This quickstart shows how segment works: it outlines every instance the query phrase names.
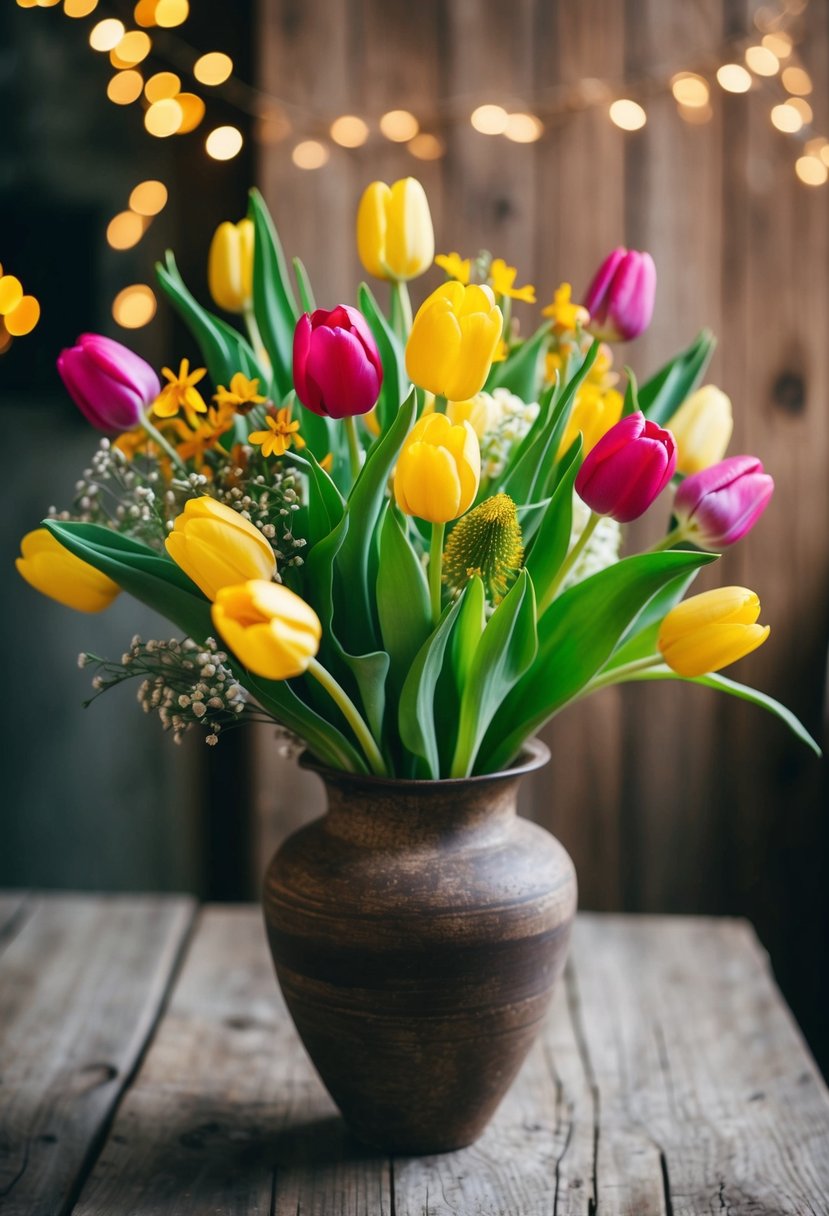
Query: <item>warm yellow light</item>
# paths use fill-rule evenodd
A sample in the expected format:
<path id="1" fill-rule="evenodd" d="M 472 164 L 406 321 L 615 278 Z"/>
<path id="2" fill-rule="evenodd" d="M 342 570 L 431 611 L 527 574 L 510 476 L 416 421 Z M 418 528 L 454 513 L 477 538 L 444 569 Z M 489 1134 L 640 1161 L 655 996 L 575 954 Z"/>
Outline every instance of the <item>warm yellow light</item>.
<path id="1" fill-rule="evenodd" d="M 93 50 L 101 52 L 108 52 L 114 49 L 124 36 L 125 28 L 120 19 L 108 18 L 97 23 L 90 32 L 89 43 Z"/>
<path id="2" fill-rule="evenodd" d="M 98 4 L 98 0 L 64 0 L 64 12 L 66 16 L 73 18 L 83 18 L 89 15 L 94 11 Z"/>
<path id="3" fill-rule="evenodd" d="M 117 214 L 108 224 L 106 235 L 107 242 L 113 249 L 124 250 L 134 247 L 140 240 L 148 223 L 141 215 L 129 210 Z"/>
<path id="4" fill-rule="evenodd" d="M 792 48 L 792 39 L 787 33 L 780 31 L 765 34 L 762 40 L 762 45 L 769 50 L 779 59 L 785 59 L 791 54 Z"/>
<path id="5" fill-rule="evenodd" d="M 442 139 L 431 133 L 421 132 L 410 141 L 407 146 L 410 153 L 418 159 L 426 161 L 439 159 L 445 154 L 445 145 Z"/>
<path id="6" fill-rule="evenodd" d="M 416 136 L 419 130 L 419 123 L 415 116 L 406 110 L 399 109 L 387 112 L 380 119 L 380 130 L 385 137 L 394 142 L 407 142 Z"/>
<path id="7" fill-rule="evenodd" d="M 144 90 L 147 100 L 152 103 L 167 99 L 176 97 L 181 90 L 181 79 L 174 73 L 166 71 L 157 73 L 150 77 L 147 82 Z"/>
<path id="8" fill-rule="evenodd" d="M 725 91 L 738 94 L 746 92 L 751 88 L 752 80 L 751 76 L 747 69 L 738 64 L 729 63 L 721 66 L 716 73 L 718 82 Z"/>
<path id="9" fill-rule="evenodd" d="M 161 181 L 151 179 L 139 183 L 130 194 L 129 205 L 131 210 L 141 216 L 151 217 L 160 213 L 166 204 L 168 197 L 168 192 L 166 187 Z"/>
<path id="10" fill-rule="evenodd" d="M 805 143 L 804 151 L 807 156 L 822 157 L 825 150 L 829 150 L 829 140 L 822 136 L 818 136 L 810 139 Z"/>
<path id="11" fill-rule="evenodd" d="M 23 289 L 19 279 L 12 275 L 3 275 L 0 279 L 0 315 L 5 316 L 15 309 L 23 297 Z"/>
<path id="12" fill-rule="evenodd" d="M 333 121 L 330 127 L 331 138 L 342 147 L 355 148 L 363 145 L 368 138 L 369 128 L 362 118 L 354 115 L 342 115 Z"/>
<path id="13" fill-rule="evenodd" d="M 168 28 L 173 28 L 182 24 L 186 21 L 189 14 L 189 5 L 188 0 L 157 0 L 155 7 L 155 22 L 159 27 Z"/>
<path id="14" fill-rule="evenodd" d="M 60 0 L 37 0 L 37 6 L 45 8 L 58 6 L 56 5 L 60 3 Z"/>
<path id="15" fill-rule="evenodd" d="M 703 125 L 711 120 L 713 116 L 713 112 L 711 104 L 690 106 L 678 104 L 678 112 L 683 121 L 690 125 Z"/>
<path id="16" fill-rule="evenodd" d="M 292 160 L 297 167 L 307 170 L 315 170 L 325 165 L 329 158 L 329 150 L 324 144 L 315 140 L 306 140 L 297 144 L 292 151 Z"/>
<path id="17" fill-rule="evenodd" d="M 138 70 L 129 69 L 118 73 L 109 81 L 107 89 L 107 96 L 114 104 L 125 105 L 135 102 L 141 95 L 144 82 L 141 74 Z"/>
<path id="18" fill-rule="evenodd" d="M 523 112 L 513 112 L 508 115 L 507 122 L 503 134 L 512 141 L 522 143 L 530 143 L 540 139 L 543 134 L 544 128 L 542 123 L 534 114 Z"/>
<path id="19" fill-rule="evenodd" d="M 4 324 L 0 321 L 0 355 L 4 355 L 11 345 L 12 344 L 12 340 L 11 336 L 6 329 Z M 34 5 L 23 5 L 20 7 L 34 7 Z"/>
<path id="20" fill-rule="evenodd" d="M 164 98 L 151 104 L 144 115 L 144 124 L 146 129 L 150 134 L 159 138 L 168 137 L 178 132 L 182 124 L 184 116 L 183 111 L 177 100 L 170 98 Z"/>
<path id="21" fill-rule="evenodd" d="M 233 71 L 233 62 L 229 55 L 222 52 L 210 52 L 201 56 L 194 65 L 193 74 L 200 83 L 207 86 L 216 86 L 227 80 Z"/>
<path id="22" fill-rule="evenodd" d="M 609 106 L 609 117 L 616 126 L 627 131 L 634 131 L 642 128 L 648 119 L 643 107 L 631 99 L 617 99 Z"/>
<path id="23" fill-rule="evenodd" d="M 803 120 L 796 108 L 787 103 L 774 105 L 771 111 L 771 121 L 775 128 L 786 133 L 794 133 L 800 130 L 803 124 Z"/>
<path id="24" fill-rule="evenodd" d="M 140 328 L 149 323 L 155 314 L 157 305 L 155 296 L 151 288 L 145 284 L 135 284 L 122 289 L 115 298 L 112 305 L 112 314 L 114 319 L 120 326 L 131 329 Z"/>
<path id="25" fill-rule="evenodd" d="M 748 67 L 757 75 L 765 77 L 775 76 L 780 66 L 778 58 L 773 52 L 765 46 L 759 45 L 748 46 L 745 52 L 745 60 Z"/>
<path id="26" fill-rule="evenodd" d="M 789 99 L 787 104 L 796 110 L 800 115 L 804 124 L 810 124 L 813 119 L 813 111 L 810 103 L 801 97 L 794 97 Z"/>
<path id="27" fill-rule="evenodd" d="M 183 115 L 182 121 L 177 134 L 186 134 L 194 130 L 201 122 L 205 114 L 205 102 L 197 95 L 192 93 L 184 92 L 177 95 L 175 99 L 181 108 Z"/>
<path id="28" fill-rule="evenodd" d="M 502 106 L 495 104 L 484 104 L 477 107 L 470 116 L 470 122 L 474 129 L 481 133 L 488 135 L 499 135 L 505 132 L 508 122 L 509 116 L 507 112 Z"/>
<path id="29" fill-rule="evenodd" d="M 820 153 L 820 157 L 824 164 L 826 164 L 829 168 L 829 142 L 821 149 Z"/>
<path id="30" fill-rule="evenodd" d="M 795 170 L 798 177 L 804 184 L 811 186 L 819 186 L 825 184 L 829 176 L 829 167 L 824 163 L 823 159 L 811 156 L 802 156 L 796 161 Z"/>
<path id="31" fill-rule="evenodd" d="M 156 7 L 158 0 L 138 0 L 134 10 L 134 19 L 136 24 L 147 29 L 156 25 L 155 15 Z"/>
<path id="32" fill-rule="evenodd" d="M 233 159 L 240 152 L 243 145 L 243 137 L 240 131 L 232 126 L 221 126 L 211 131 L 205 140 L 205 147 L 208 154 L 211 158 L 222 161 Z"/>
<path id="33" fill-rule="evenodd" d="M 37 7 L 37 0 L 17 0 L 18 6 L 25 9 Z"/>
<path id="34" fill-rule="evenodd" d="M 14 310 L 5 316 L 5 326 L 9 334 L 13 337 L 25 336 L 33 330 L 39 321 L 41 311 L 39 303 L 35 297 L 30 295 L 24 295 Z"/>
<path id="35" fill-rule="evenodd" d="M 120 63 L 127 67 L 134 66 L 146 58 L 150 52 L 152 45 L 150 37 L 143 30 L 136 30 L 126 33 L 110 54 L 116 56 Z"/>
<path id="36" fill-rule="evenodd" d="M 672 78 L 671 85 L 674 98 L 680 105 L 691 108 L 707 106 L 709 98 L 709 87 L 705 78 L 691 72 L 679 72 Z"/>
<path id="37" fill-rule="evenodd" d="M 809 95 L 812 91 L 812 81 L 807 71 L 801 67 L 792 65 L 784 69 L 781 76 L 781 80 L 784 87 L 789 93 L 802 96 Z"/>

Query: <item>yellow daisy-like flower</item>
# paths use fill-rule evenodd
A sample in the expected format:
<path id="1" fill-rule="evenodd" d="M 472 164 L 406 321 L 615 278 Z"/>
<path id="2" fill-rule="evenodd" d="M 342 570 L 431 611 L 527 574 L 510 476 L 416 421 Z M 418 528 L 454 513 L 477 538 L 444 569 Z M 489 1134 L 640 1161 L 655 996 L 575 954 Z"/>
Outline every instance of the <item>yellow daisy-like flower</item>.
<path id="1" fill-rule="evenodd" d="M 588 454 L 603 435 L 623 416 L 624 395 L 614 387 L 619 379 L 619 374 L 613 371 L 613 355 L 609 346 L 602 342 L 591 367 L 576 394 L 570 416 L 558 452 L 559 457 L 565 453 L 580 431 L 583 437 L 583 455 Z M 560 350 L 549 352 L 546 357 L 546 376 L 550 382 L 563 373 L 565 358 Z"/>
<path id="2" fill-rule="evenodd" d="M 188 359 L 181 359 L 178 375 L 165 366 L 161 371 L 168 382 L 162 389 L 153 406 L 153 413 L 160 418 L 171 418 L 178 414 L 179 410 L 183 409 L 192 428 L 196 425 L 197 415 L 206 413 L 208 408 L 202 396 L 195 387 L 206 374 L 206 368 L 199 368 L 190 373 Z"/>
<path id="3" fill-rule="evenodd" d="M 470 282 L 471 264 L 471 258 L 462 259 L 459 253 L 453 252 L 447 254 L 438 254 L 434 260 L 436 265 L 442 268 L 449 278 L 456 280 L 467 286 Z"/>
<path id="4" fill-rule="evenodd" d="M 299 434 L 300 422 L 291 420 L 291 406 L 279 408 L 275 413 L 269 412 L 265 420 L 269 430 L 253 432 L 247 437 L 250 443 L 261 447 L 263 457 L 283 456 L 293 444 L 298 451 L 306 446 L 305 441 Z"/>
<path id="5" fill-rule="evenodd" d="M 137 454 L 148 450 L 150 443 L 148 434 L 141 426 L 131 430 L 122 432 L 112 443 L 113 448 L 119 450 L 127 460 L 131 462 Z"/>
<path id="6" fill-rule="evenodd" d="M 529 284 L 519 288 L 514 285 L 517 274 L 517 268 L 510 266 L 501 258 L 497 258 L 492 261 L 490 268 L 490 280 L 494 292 L 498 295 L 529 303 L 536 303 L 535 287 Z"/>
<path id="7" fill-rule="evenodd" d="M 193 461 L 197 470 L 201 471 L 204 465 L 206 453 L 215 447 L 222 435 L 229 430 L 233 422 L 233 412 L 221 406 L 209 408 L 206 418 L 197 419 L 194 427 L 189 427 L 179 418 L 175 419 L 172 425 L 181 441 L 176 445 L 176 451 L 183 461 Z"/>
<path id="8" fill-rule="evenodd" d="M 564 282 L 555 290 L 553 301 L 542 310 L 542 316 L 553 318 L 553 327 L 558 330 L 574 330 L 587 324 L 590 318 L 588 310 L 581 305 L 575 303 L 571 301 L 572 289 L 571 284 Z"/>
<path id="9" fill-rule="evenodd" d="M 263 395 L 259 394 L 259 378 L 248 379 L 240 372 L 236 372 L 231 379 L 229 388 L 219 385 L 213 399 L 219 406 L 231 408 L 241 414 L 246 414 L 254 405 L 263 403 L 268 399 Z"/>

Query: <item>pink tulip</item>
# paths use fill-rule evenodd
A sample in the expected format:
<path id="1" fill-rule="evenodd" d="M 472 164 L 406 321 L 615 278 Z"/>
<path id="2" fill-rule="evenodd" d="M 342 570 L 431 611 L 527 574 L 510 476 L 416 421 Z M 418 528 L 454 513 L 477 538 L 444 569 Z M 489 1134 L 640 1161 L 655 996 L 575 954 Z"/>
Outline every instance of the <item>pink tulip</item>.
<path id="1" fill-rule="evenodd" d="M 621 523 L 629 522 L 642 515 L 670 481 L 676 466 L 676 446 L 671 432 L 644 418 L 640 411 L 623 418 L 606 433 L 586 456 L 575 481 L 576 491 L 591 510 L 601 515 L 609 515 Z"/>
<path id="2" fill-rule="evenodd" d="M 382 384 L 383 370 L 379 352 L 365 318 L 353 307 L 342 305 L 330 311 L 319 309 L 300 317 L 295 330 L 293 348 L 293 375 L 296 392 L 301 403 L 317 414 L 338 419 L 368 412 L 376 404 Z"/>
<path id="3" fill-rule="evenodd" d="M 733 456 L 686 478 L 678 488 L 673 506 L 682 536 L 703 549 L 717 550 L 737 542 L 753 527 L 770 501 L 774 488 L 773 478 L 764 472 L 761 460 L 751 456 Z"/>
<path id="4" fill-rule="evenodd" d="M 69 395 L 90 423 L 101 431 L 127 431 L 139 423 L 142 413 L 160 394 L 160 384 L 156 373 L 146 361 L 118 342 L 99 334 L 82 334 L 74 346 L 63 350 L 57 359 L 57 367 Z"/>
<path id="5" fill-rule="evenodd" d="M 606 341 L 633 340 L 646 330 L 652 318 L 656 286 L 656 270 L 652 257 L 646 252 L 629 251 L 619 246 L 603 261 L 583 299 L 583 304 L 590 314 L 589 331 L 596 337 Z"/>

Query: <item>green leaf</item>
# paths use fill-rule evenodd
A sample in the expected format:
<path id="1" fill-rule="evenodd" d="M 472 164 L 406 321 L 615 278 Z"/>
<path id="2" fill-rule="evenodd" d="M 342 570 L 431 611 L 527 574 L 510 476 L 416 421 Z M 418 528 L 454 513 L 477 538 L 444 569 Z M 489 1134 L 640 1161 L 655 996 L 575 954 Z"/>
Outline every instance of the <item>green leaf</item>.
<path id="1" fill-rule="evenodd" d="M 468 675 L 462 691 L 457 742 L 451 773 L 451 777 L 466 777 L 472 772 L 482 738 L 504 699 L 533 662 L 538 648 L 535 595 L 532 581 L 526 570 L 521 570 L 515 583 L 488 621 L 470 662 Z"/>
<path id="2" fill-rule="evenodd" d="M 380 530 L 380 556 L 376 586 L 376 602 L 383 645 L 390 656 L 396 691 L 399 690 L 415 656 L 432 631 L 428 584 L 421 564 L 392 507 L 387 506 Z"/>
<path id="3" fill-rule="evenodd" d="M 302 308 L 304 312 L 311 313 L 316 309 L 316 305 L 313 291 L 307 271 L 300 257 L 293 257 L 292 264 L 299 291 Z"/>
<path id="4" fill-rule="evenodd" d="M 574 481 L 580 464 L 582 441 L 580 435 L 565 455 L 566 467 L 561 474 L 556 488 L 525 560 L 525 565 L 532 578 L 539 604 L 543 605 L 547 591 L 552 584 L 568 551 L 572 527 Z"/>
<path id="5" fill-rule="evenodd" d="M 682 403 L 699 384 L 716 345 L 716 340 L 710 331 L 704 329 L 691 345 L 663 366 L 655 375 L 639 388 L 638 395 L 639 407 L 646 416 L 658 424 L 663 425 L 668 422 Z M 631 412 L 633 387 L 629 382 L 625 402 L 625 414 Z"/>
<path id="6" fill-rule="evenodd" d="M 530 402 L 536 399 L 541 378 L 541 364 L 551 337 L 551 328 L 548 321 L 504 360 L 493 364 L 485 388 L 489 392 L 498 387 L 505 388 L 526 402 Z"/>
<path id="7" fill-rule="evenodd" d="M 307 507 L 308 529 L 307 541 L 310 547 L 325 537 L 339 524 L 345 512 L 345 501 L 328 473 L 323 469 L 310 449 L 306 449 L 306 454 L 302 455 L 290 450 L 287 454 L 288 459 L 305 470 L 309 481 Z"/>
<path id="8" fill-rule="evenodd" d="M 620 641 L 609 662 L 602 670 L 609 671 L 623 664 L 644 658 L 656 652 L 659 629 L 665 614 L 679 602 L 699 573 L 698 568 L 684 573 L 669 582 L 649 600 Z"/>
<path id="9" fill-rule="evenodd" d="M 506 766 L 516 755 L 525 739 L 582 690 L 586 683 L 604 667 L 618 643 L 645 604 L 669 582 L 715 559 L 714 555 L 687 551 L 668 551 L 628 557 L 573 586 L 556 598 L 539 622 L 539 646 L 537 660 L 504 701 L 495 726 L 488 733 L 482 748 L 480 771 L 495 771 Z"/>
<path id="10" fill-rule="evenodd" d="M 364 773 L 369 770 L 361 755 L 338 729 L 297 696 L 289 682 L 267 680 L 254 676 L 234 660 L 231 664 L 241 684 L 246 687 L 261 705 L 287 728 L 300 736 L 317 758 L 337 769 Z"/>
<path id="11" fill-rule="evenodd" d="M 358 291 L 359 308 L 365 317 L 377 344 L 383 365 L 383 382 L 377 406 L 377 415 L 382 433 L 386 431 L 396 416 L 409 385 L 403 348 L 400 342 L 367 285 L 363 282 Z"/>
<path id="12" fill-rule="evenodd" d="M 299 312 L 290 282 L 286 262 L 279 238 L 264 200 L 258 190 L 252 189 L 249 194 L 249 216 L 254 225 L 253 305 L 255 318 L 272 365 L 274 396 L 281 397 L 292 387 L 292 352 L 294 331 Z"/>
<path id="13" fill-rule="evenodd" d="M 435 689 L 443 667 L 444 653 L 456 619 L 461 609 L 467 588 L 445 609 L 436 628 L 417 654 L 404 683 L 399 702 L 398 717 L 400 737 L 405 747 L 425 763 L 428 778 L 436 780 L 440 777 L 440 762 L 435 727 Z"/>

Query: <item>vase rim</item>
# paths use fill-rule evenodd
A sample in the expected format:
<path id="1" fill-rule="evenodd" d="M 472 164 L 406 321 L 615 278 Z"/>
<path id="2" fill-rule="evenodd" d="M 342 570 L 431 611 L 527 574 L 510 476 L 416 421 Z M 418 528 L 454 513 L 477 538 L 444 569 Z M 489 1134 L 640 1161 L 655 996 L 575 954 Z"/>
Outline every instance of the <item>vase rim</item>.
<path id="1" fill-rule="evenodd" d="M 400 789 L 422 790 L 483 784 L 495 780 L 521 776 L 541 768 L 549 761 L 551 754 L 546 744 L 539 737 L 532 737 L 525 742 L 515 763 L 507 768 L 492 773 L 476 774 L 467 777 L 430 779 L 412 778 L 401 778 L 354 772 L 334 768 L 317 760 L 308 748 L 300 753 L 298 762 L 301 767 L 316 773 L 325 780 L 341 783 L 381 786 L 393 786 Z"/>

